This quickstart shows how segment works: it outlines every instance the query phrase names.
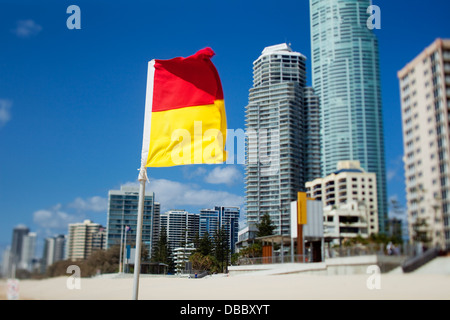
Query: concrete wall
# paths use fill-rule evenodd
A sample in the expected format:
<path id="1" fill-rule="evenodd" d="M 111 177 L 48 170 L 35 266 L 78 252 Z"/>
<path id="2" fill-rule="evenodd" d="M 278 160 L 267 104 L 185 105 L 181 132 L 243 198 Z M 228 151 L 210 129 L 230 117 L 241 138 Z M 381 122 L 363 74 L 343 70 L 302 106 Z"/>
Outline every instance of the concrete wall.
<path id="1" fill-rule="evenodd" d="M 371 255 L 367 256 L 348 257 L 338 258 L 328 258 L 325 262 L 317 263 L 296 263 L 274 264 L 245 265 L 241 266 L 229 266 L 229 271 L 231 275 L 253 273 L 256 275 L 285 274 L 296 273 L 322 275 L 341 275 L 366 274 L 368 266 L 375 265 L 379 266 L 382 273 L 388 272 L 401 265 L 401 264 L 406 258 L 401 256 L 384 256 Z"/>

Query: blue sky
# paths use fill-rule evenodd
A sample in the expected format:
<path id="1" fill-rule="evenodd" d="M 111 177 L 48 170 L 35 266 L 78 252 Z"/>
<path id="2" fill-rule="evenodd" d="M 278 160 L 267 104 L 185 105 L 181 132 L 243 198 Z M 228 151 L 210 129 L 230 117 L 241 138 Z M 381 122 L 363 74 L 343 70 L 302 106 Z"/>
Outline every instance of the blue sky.
<path id="1" fill-rule="evenodd" d="M 67 232 L 67 223 L 81 221 L 86 218 L 106 225 L 107 190 L 119 188 L 121 184 L 135 183 L 137 179 L 142 139 L 147 64 L 152 58 L 163 59 L 190 55 L 209 45 L 217 53 L 213 60 L 221 77 L 224 90 L 228 124 L 230 129 L 244 129 L 244 112 L 252 82 L 252 63 L 266 46 L 287 42 L 295 49 L 310 58 L 309 2 L 305 0 L 273 1 L 145 1 L 44 1 L 0 0 L 0 251 L 10 244 L 14 226 L 24 224 L 38 233 L 38 241 L 49 235 Z M 373 0 L 381 9 L 381 30 L 375 31 L 379 36 L 387 171 L 388 175 L 388 195 L 405 204 L 402 156 L 403 152 L 397 72 L 438 37 L 450 37 L 450 25 L 447 18 L 450 4 L 447 0 L 412 1 Z M 243 165 L 220 165 L 216 166 L 191 166 L 149 169 L 151 188 L 164 209 L 183 208 L 193 211 L 216 204 L 244 205 Z M 81 8 L 81 30 L 68 30 L 66 8 L 74 3 Z M 310 65 L 308 60 L 308 82 L 311 84 Z"/>

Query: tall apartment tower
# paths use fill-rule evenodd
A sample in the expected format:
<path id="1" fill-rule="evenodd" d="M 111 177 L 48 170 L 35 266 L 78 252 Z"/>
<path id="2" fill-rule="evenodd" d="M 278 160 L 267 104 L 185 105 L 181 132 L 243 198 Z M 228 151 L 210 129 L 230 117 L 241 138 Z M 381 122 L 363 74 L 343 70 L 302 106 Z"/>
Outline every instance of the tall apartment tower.
<path id="1" fill-rule="evenodd" d="M 56 262 L 65 259 L 66 235 L 58 235 L 54 237 L 49 237 L 44 240 L 44 247 L 42 260 L 43 268 L 44 269 Z"/>
<path id="2" fill-rule="evenodd" d="M 106 244 L 107 249 L 114 245 L 120 245 L 121 241 L 124 241 L 124 234 L 126 225 L 131 228 L 127 233 L 127 244 L 135 244 L 136 240 L 139 192 L 139 187 L 129 186 L 121 186 L 120 190 L 110 190 L 108 197 L 107 228 Z M 144 206 L 142 233 L 142 241 L 151 256 L 153 245 L 156 244 L 159 238 L 160 204 L 156 202 L 154 193 L 145 193 Z"/>
<path id="3" fill-rule="evenodd" d="M 321 159 L 320 140 L 321 142 L 320 133 L 320 103 L 318 95 L 316 95 L 314 89 L 310 87 L 306 87 L 304 90 L 304 100 L 307 120 L 305 124 L 306 142 L 306 152 L 305 156 L 306 172 L 306 181 L 311 181 L 321 176 Z"/>
<path id="4" fill-rule="evenodd" d="M 33 261 L 35 257 L 36 251 L 36 244 L 37 234 L 34 232 L 29 232 L 28 234 L 24 236 L 22 245 L 22 249 L 21 260 L 19 264 L 20 268 L 25 270 L 32 271 L 33 265 Z"/>
<path id="5" fill-rule="evenodd" d="M 305 101 L 318 102 L 312 89 L 306 89 L 306 69 L 305 65 L 306 57 L 300 53 L 293 51 L 288 44 L 280 44 L 264 48 L 260 56 L 253 64 L 253 86 L 250 90 L 249 97 L 249 103 L 246 107 L 246 128 L 248 136 L 246 148 L 247 155 L 246 164 L 246 199 L 247 219 L 249 224 L 258 222 L 261 216 L 267 213 L 276 227 L 273 233 L 287 235 L 290 229 L 290 202 L 296 200 L 298 191 L 305 191 L 305 181 L 313 179 L 312 175 L 320 172 L 320 167 L 313 169 L 313 162 L 308 162 L 307 158 L 310 147 L 313 155 L 318 156 L 309 143 L 313 141 L 320 145 L 320 141 L 312 140 L 308 141 L 308 109 Z"/>
<path id="6" fill-rule="evenodd" d="M 400 86 L 404 148 L 404 162 L 409 231 L 411 240 L 417 236 L 413 226 L 419 224 L 420 220 L 425 222 L 420 232 L 424 232 L 432 245 L 439 245 L 443 248 L 450 249 L 450 228 L 449 224 L 450 208 L 450 135 L 449 113 L 450 107 L 450 40 L 438 39 L 398 72 Z"/>
<path id="7" fill-rule="evenodd" d="M 197 214 L 190 213 L 184 210 L 170 210 L 160 215 L 160 229 L 165 228 L 167 235 L 169 246 L 173 253 L 175 248 L 184 247 L 188 244 L 194 242 L 195 237 L 198 232 L 199 228 L 199 215 Z"/>
<path id="8" fill-rule="evenodd" d="M 22 258 L 23 245 L 25 237 L 29 234 L 29 228 L 24 225 L 17 225 L 13 230 L 11 247 L 9 253 L 9 258 L 8 263 L 4 271 L 6 275 L 12 275 L 13 271 L 19 269 Z"/>
<path id="9" fill-rule="evenodd" d="M 202 209 L 200 212 L 199 235 L 201 238 L 207 231 L 211 238 L 213 238 L 216 232 L 221 228 L 222 228 L 227 236 L 227 240 L 229 249 L 231 254 L 235 253 L 235 246 L 238 241 L 239 224 L 240 208 L 238 207 L 215 206 L 213 209 Z"/>
<path id="10" fill-rule="evenodd" d="M 367 12 L 372 0 L 310 0 L 311 45 L 312 55 L 312 74 L 313 86 L 320 99 L 321 117 L 321 141 L 322 175 L 326 176 L 334 172 L 338 162 L 348 160 L 360 161 L 362 168 L 367 172 L 374 172 L 377 177 L 379 228 L 380 232 L 386 232 L 387 214 L 387 201 L 382 108 L 379 62 L 378 41 L 373 31 L 368 28 L 367 23 L 371 15 Z"/>
<path id="11" fill-rule="evenodd" d="M 67 241 L 67 258 L 72 261 L 85 260 L 91 255 L 94 250 L 93 245 L 95 234 L 99 232 L 102 226 L 89 220 L 86 220 L 81 223 L 75 223 L 69 224 L 68 229 L 69 229 Z"/>

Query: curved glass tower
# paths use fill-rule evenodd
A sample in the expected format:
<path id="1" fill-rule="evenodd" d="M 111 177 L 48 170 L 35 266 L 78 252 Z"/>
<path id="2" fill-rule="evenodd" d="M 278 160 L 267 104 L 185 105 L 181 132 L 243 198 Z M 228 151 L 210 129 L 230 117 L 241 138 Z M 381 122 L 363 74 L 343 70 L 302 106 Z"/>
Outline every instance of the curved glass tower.
<path id="1" fill-rule="evenodd" d="M 321 159 L 322 175 L 327 176 L 336 170 L 337 161 L 358 160 L 366 171 L 376 173 L 377 181 L 379 232 L 384 232 L 387 218 L 387 201 L 381 92 L 379 64 L 378 43 L 376 36 L 366 25 L 371 13 L 367 13 L 371 0 L 310 0 L 311 45 L 312 55 L 312 74 L 313 86 L 320 99 L 321 113 Z"/>

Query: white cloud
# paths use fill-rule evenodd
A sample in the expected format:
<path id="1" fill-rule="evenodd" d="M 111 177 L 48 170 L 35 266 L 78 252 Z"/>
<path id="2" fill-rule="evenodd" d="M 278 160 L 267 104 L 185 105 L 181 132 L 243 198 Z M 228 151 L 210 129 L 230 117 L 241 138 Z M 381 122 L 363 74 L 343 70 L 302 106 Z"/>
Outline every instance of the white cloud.
<path id="1" fill-rule="evenodd" d="M 31 20 L 18 20 L 16 24 L 16 28 L 12 30 L 13 33 L 22 38 L 27 38 L 31 36 L 37 35 L 42 30 L 42 26 L 38 25 L 35 21 Z"/>
<path id="2" fill-rule="evenodd" d="M 190 170 L 191 167 L 189 166 L 183 166 L 182 169 L 182 173 L 185 178 L 190 179 L 200 176 L 201 176 L 205 175 L 208 171 L 207 172 L 206 168 L 200 166 L 198 167 L 194 170 Z"/>
<path id="3" fill-rule="evenodd" d="M 205 177 L 205 181 L 212 184 L 225 184 L 229 186 L 232 185 L 242 179 L 242 175 L 240 171 L 235 167 L 237 166 L 226 165 L 228 166 L 220 167 L 216 167 Z"/>
<path id="4" fill-rule="evenodd" d="M 99 196 L 95 196 L 84 199 L 79 197 L 67 205 L 63 205 L 59 203 L 50 208 L 37 210 L 33 214 L 33 220 L 40 231 L 46 236 L 51 236 L 58 233 L 67 233 L 68 228 L 68 224 L 82 222 L 86 219 L 91 219 L 87 216 L 91 212 L 102 212 L 106 215 L 108 200 Z"/>
<path id="5" fill-rule="evenodd" d="M 397 170 L 395 169 L 388 169 L 387 172 L 387 180 L 390 181 L 397 175 Z"/>
<path id="6" fill-rule="evenodd" d="M 195 184 L 184 183 L 163 179 L 151 179 L 150 184 L 146 186 L 146 191 L 154 192 L 156 201 L 161 203 L 161 213 L 171 209 L 188 209 L 188 207 L 205 208 L 210 208 L 215 205 L 236 206 L 242 207 L 244 203 L 244 197 L 239 195 L 224 191 L 211 190 L 202 188 Z M 137 186 L 138 184 L 133 182 L 129 182 L 124 185 L 133 185 Z"/>
<path id="7" fill-rule="evenodd" d="M 11 113 L 10 111 L 12 106 L 12 102 L 9 100 L 4 99 L 0 99 L 0 128 L 4 126 L 6 123 L 10 121 L 11 117 Z"/>
<path id="8" fill-rule="evenodd" d="M 73 202 L 68 205 L 68 207 L 73 208 L 79 211 L 86 211 L 103 212 L 107 210 L 108 203 L 108 199 L 98 196 L 94 196 L 94 197 L 83 199 L 79 197 L 74 200 Z"/>
<path id="9" fill-rule="evenodd" d="M 61 210 L 62 206 L 58 204 L 49 209 L 44 209 L 33 212 L 33 220 L 36 225 L 41 229 L 42 229 L 45 235 L 48 236 L 58 232 L 67 232 L 68 224 L 80 221 L 80 217 L 76 215 L 70 214 Z"/>
<path id="10" fill-rule="evenodd" d="M 389 161 L 389 165 L 387 169 L 386 176 L 386 177 L 389 182 L 395 180 L 401 179 L 402 175 L 403 165 L 403 155 L 398 155 L 394 158 L 393 158 Z"/>

